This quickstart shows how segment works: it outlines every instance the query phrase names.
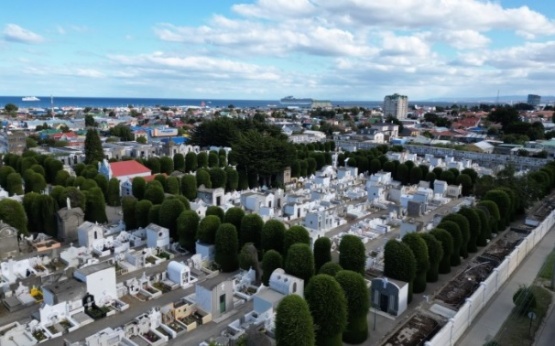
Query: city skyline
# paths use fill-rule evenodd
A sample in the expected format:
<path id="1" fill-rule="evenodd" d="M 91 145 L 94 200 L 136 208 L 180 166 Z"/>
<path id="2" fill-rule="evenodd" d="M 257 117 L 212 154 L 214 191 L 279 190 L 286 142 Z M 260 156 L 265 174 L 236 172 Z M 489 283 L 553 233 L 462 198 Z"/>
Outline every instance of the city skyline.
<path id="1" fill-rule="evenodd" d="M 26 3 L 10 0 L 5 3 L 0 18 L 0 77 L 5 82 L 0 85 L 0 95 L 35 95 L 247 99 L 278 99 L 287 95 L 339 100 L 382 100 L 385 95 L 400 93 L 416 100 L 440 98 L 494 96 L 499 89 L 502 95 L 553 95 L 550 80 L 554 76 L 555 18 L 552 14 L 555 7 L 551 2 L 515 0 L 491 2 L 472 0 L 433 0 L 378 3 L 355 0 L 275 0 L 241 1 L 224 0 L 205 4 L 164 1 L 163 6 L 147 1 L 97 1 L 91 5 L 59 0 L 48 2 Z"/>

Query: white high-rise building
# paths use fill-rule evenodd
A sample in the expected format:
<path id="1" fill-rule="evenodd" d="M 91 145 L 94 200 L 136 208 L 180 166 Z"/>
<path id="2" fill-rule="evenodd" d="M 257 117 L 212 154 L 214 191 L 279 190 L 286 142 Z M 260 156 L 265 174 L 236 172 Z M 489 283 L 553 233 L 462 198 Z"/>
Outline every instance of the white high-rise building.
<path id="1" fill-rule="evenodd" d="M 396 94 L 385 96 L 384 100 L 383 109 L 383 113 L 385 117 L 392 116 L 395 118 L 404 119 L 407 117 L 408 109 L 408 98 L 407 96 Z"/>

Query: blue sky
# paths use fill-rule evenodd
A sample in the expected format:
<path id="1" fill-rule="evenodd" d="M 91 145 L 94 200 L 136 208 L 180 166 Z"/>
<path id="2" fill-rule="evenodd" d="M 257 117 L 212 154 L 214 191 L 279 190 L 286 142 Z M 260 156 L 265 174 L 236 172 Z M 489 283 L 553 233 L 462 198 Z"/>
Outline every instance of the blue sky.
<path id="1" fill-rule="evenodd" d="M 0 19 L 0 95 L 107 96 L 275 100 L 287 95 L 338 100 L 378 100 L 394 92 L 405 94 L 412 100 L 452 97 L 496 96 L 498 89 L 501 95 L 524 95 L 530 93 L 552 96 L 555 76 L 555 2 L 544 0 L 505 0 L 497 1 L 467 0 L 245 0 L 177 1 L 118 0 L 72 1 L 67 0 L 31 1 L 3 0 Z"/>

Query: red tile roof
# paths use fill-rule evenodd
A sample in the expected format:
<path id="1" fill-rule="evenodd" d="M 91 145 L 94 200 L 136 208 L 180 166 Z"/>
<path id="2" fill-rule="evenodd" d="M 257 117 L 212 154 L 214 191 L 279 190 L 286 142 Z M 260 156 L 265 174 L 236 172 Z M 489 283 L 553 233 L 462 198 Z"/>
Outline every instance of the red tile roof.
<path id="1" fill-rule="evenodd" d="M 112 176 L 117 177 L 146 173 L 151 174 L 151 170 L 138 162 L 134 160 L 125 161 L 115 162 L 110 163 L 110 167 L 112 171 Z"/>

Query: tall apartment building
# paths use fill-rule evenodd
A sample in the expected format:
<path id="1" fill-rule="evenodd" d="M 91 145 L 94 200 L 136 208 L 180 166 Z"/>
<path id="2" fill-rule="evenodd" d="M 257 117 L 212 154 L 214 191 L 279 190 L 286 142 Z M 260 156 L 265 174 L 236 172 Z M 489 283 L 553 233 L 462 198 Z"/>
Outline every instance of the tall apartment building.
<path id="1" fill-rule="evenodd" d="M 528 104 L 533 106 L 536 107 L 541 103 L 541 96 L 532 94 L 529 94 L 527 98 L 527 102 Z"/>
<path id="2" fill-rule="evenodd" d="M 408 109 L 408 97 L 404 95 L 400 95 L 396 93 L 394 94 L 385 96 L 383 106 L 383 113 L 386 118 L 390 115 L 396 118 L 403 119 L 407 117 Z"/>

